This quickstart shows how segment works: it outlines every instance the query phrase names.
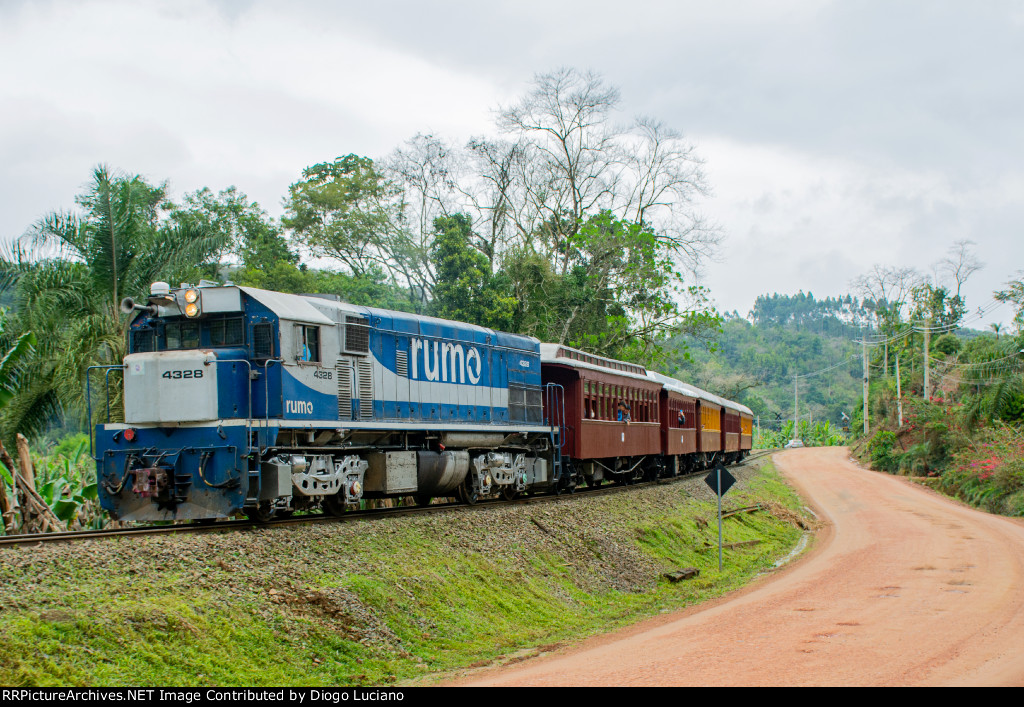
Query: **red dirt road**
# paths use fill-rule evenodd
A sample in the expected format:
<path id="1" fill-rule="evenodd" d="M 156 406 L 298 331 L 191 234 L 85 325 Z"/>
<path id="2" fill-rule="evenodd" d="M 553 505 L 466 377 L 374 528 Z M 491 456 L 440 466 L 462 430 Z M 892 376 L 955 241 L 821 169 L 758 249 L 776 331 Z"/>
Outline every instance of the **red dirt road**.
<path id="1" fill-rule="evenodd" d="M 845 448 L 791 450 L 775 456 L 775 462 L 827 525 L 819 534 L 812 551 L 791 566 L 721 600 L 588 641 L 574 649 L 465 678 L 460 685 L 868 685 L 1024 685 L 1024 523 L 971 510 L 896 477 L 866 471 L 849 462 Z"/>

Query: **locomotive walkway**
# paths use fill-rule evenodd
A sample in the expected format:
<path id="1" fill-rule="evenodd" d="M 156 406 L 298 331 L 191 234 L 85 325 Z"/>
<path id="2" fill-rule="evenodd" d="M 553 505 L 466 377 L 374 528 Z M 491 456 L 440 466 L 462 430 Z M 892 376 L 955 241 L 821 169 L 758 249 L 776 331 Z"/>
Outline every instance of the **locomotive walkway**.
<path id="1" fill-rule="evenodd" d="M 808 449 L 786 451 L 774 457 L 778 466 L 827 525 L 805 557 L 738 594 L 589 641 L 567 653 L 556 654 L 475 675 L 459 683 L 479 685 L 1024 685 L 1024 523 L 972 510 L 897 477 L 863 470 L 848 461 L 846 448 Z"/>

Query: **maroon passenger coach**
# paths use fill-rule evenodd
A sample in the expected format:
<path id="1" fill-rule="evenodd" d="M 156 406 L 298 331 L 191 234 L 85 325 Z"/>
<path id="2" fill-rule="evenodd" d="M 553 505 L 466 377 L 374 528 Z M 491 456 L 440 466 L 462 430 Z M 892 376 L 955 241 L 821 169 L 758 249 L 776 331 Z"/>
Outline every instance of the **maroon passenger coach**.
<path id="1" fill-rule="evenodd" d="M 646 369 L 638 365 L 597 356 L 562 345 L 541 344 L 542 379 L 545 384 L 552 383 L 564 388 L 564 440 L 563 453 L 571 458 L 576 470 L 589 485 L 598 485 L 605 480 L 627 481 L 656 475 L 660 469 L 661 439 L 659 396 L 662 385 L 648 376 Z M 558 423 L 559 410 L 548 410 L 548 419 Z"/>

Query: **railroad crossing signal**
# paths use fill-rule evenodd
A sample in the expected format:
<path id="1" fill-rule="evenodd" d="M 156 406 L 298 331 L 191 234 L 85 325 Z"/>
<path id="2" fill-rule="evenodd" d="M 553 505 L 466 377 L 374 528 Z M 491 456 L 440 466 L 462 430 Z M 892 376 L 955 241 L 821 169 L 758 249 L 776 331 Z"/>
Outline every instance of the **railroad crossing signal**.
<path id="1" fill-rule="evenodd" d="M 716 494 L 718 501 L 718 519 L 719 541 L 719 570 L 721 571 L 723 567 L 722 556 L 722 497 L 737 480 L 719 462 L 716 466 L 714 471 L 705 477 L 705 482 Z"/>

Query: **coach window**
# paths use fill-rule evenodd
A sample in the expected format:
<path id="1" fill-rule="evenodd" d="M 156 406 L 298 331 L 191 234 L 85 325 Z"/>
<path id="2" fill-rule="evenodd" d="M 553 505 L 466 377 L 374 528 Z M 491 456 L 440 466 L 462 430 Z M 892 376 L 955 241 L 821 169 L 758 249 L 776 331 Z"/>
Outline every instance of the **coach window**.
<path id="1" fill-rule="evenodd" d="M 317 363 L 321 361 L 320 350 L 319 331 L 319 327 L 301 325 L 297 327 L 297 348 L 296 357 L 298 361 L 303 362 Z"/>

